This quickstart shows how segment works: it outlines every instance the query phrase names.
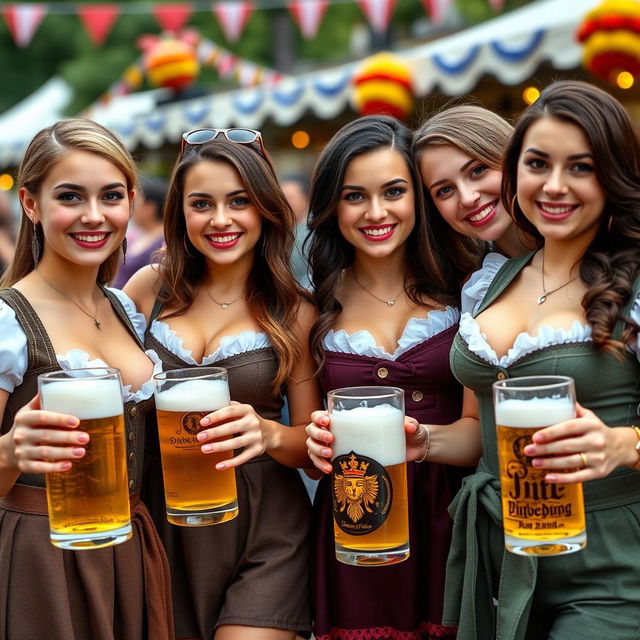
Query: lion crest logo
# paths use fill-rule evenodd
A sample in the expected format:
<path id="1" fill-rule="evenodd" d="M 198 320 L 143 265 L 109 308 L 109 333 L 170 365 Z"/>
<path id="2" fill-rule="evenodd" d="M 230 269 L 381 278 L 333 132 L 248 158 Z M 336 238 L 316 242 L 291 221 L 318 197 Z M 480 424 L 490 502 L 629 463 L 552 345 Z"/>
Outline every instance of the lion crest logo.
<path id="1" fill-rule="evenodd" d="M 370 464 L 364 461 L 359 462 L 352 451 L 348 462 L 340 462 L 343 473 L 334 473 L 334 490 L 335 498 L 339 512 L 346 512 L 351 521 L 355 523 L 361 519 L 365 512 L 374 513 L 372 507 L 375 503 L 379 490 L 378 475 L 365 475 Z"/>

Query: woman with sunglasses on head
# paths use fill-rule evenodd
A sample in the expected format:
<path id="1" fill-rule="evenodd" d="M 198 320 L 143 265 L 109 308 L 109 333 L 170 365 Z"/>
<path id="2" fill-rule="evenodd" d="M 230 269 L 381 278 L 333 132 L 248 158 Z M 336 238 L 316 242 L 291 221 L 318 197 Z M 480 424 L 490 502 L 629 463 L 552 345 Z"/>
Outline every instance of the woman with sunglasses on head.
<path id="1" fill-rule="evenodd" d="M 148 512 L 138 498 L 141 487 L 146 417 L 154 418 L 151 379 L 155 362 L 142 349 L 143 320 L 123 293 L 105 287 L 115 273 L 135 195 L 136 171 L 131 155 L 111 132 L 89 120 L 69 119 L 40 131 L 29 144 L 20 166 L 17 182 L 23 215 L 15 256 L 3 279 L 0 294 L 0 496 L 0 616 L 3 638 L 79 638 L 90 640 L 173 639 L 169 571 L 164 551 Z M 119 368 L 124 384 L 125 431 L 133 534 L 129 541 L 107 548 L 79 551 L 63 550 L 50 544 L 45 491 L 45 474 L 67 471 L 92 452 L 90 435 L 77 428 L 77 417 L 41 410 L 37 392 L 37 374 L 72 368 L 107 366 Z"/>
<path id="2" fill-rule="evenodd" d="M 149 321 L 145 344 L 160 353 L 166 369 L 215 365 L 228 368 L 232 405 L 206 416 L 201 423 L 202 456 L 214 451 L 242 450 L 223 465 L 236 468 L 239 515 L 228 523 L 192 529 L 170 525 L 166 520 L 158 451 L 149 469 L 158 484 L 146 496 L 167 550 L 172 570 L 177 637 L 207 640 L 287 640 L 310 628 L 309 607 L 308 534 L 311 505 L 295 467 L 308 466 L 304 428 L 309 414 L 321 404 L 306 341 L 315 314 L 291 275 L 289 260 L 295 218 L 281 190 L 259 133 L 247 129 L 207 130 L 185 133 L 182 153 L 173 171 L 165 211 L 166 254 L 160 265 L 144 268 L 125 287 Z M 279 423 L 285 393 L 293 428 Z"/>
<path id="3" fill-rule="evenodd" d="M 419 180 L 411 155 L 411 133 L 401 122 L 386 116 L 369 116 L 345 125 L 329 142 L 318 159 L 312 177 L 310 205 L 312 237 L 309 254 L 316 302 L 321 314 L 310 335 L 323 392 L 348 386 L 395 386 L 404 389 L 406 414 L 415 422 L 451 422 L 460 417 L 462 389 L 449 371 L 448 354 L 458 323 L 459 284 L 448 285 L 443 276 L 442 261 L 426 223 Z M 318 640 L 340 639 L 455 638 L 455 630 L 441 625 L 445 564 L 450 541 L 451 521 L 446 509 L 459 486 L 461 472 L 437 463 L 407 464 L 409 506 L 410 558 L 398 564 L 380 567 L 355 567 L 339 563 L 335 556 L 330 475 L 321 479 L 314 504 L 316 541 L 315 556 L 314 634 Z M 321 471 L 329 474 L 332 437 L 327 413 L 318 411 L 307 428 L 310 457 Z M 423 462 L 425 430 L 416 435 L 413 421 L 407 459 Z M 456 464 L 468 464 L 478 455 L 474 452 Z"/>
<path id="4" fill-rule="evenodd" d="M 458 640 L 501 638 L 505 640 L 606 638 L 637 638 L 640 583 L 635 550 L 640 543 L 640 495 L 638 407 L 640 403 L 638 333 L 640 326 L 640 144 L 629 117 L 614 97 L 586 83 L 565 81 L 549 85 L 519 119 L 504 158 L 503 201 L 513 204 L 514 222 L 537 241 L 539 249 L 508 261 L 491 280 L 488 290 L 474 303 L 472 314 L 464 314 L 452 349 L 451 364 L 456 377 L 477 394 L 484 453 L 476 473 L 468 478 L 451 509 L 455 514 L 454 536 L 447 574 L 446 620 L 459 624 Z M 573 376 L 578 400 L 577 417 L 537 431 L 523 451 L 534 467 L 546 471 L 546 484 L 584 482 L 587 546 L 573 554 L 546 558 L 524 557 L 505 552 L 501 518 L 498 463 L 491 386 L 496 379 L 548 374 Z M 432 445 L 439 432 L 432 428 Z"/>

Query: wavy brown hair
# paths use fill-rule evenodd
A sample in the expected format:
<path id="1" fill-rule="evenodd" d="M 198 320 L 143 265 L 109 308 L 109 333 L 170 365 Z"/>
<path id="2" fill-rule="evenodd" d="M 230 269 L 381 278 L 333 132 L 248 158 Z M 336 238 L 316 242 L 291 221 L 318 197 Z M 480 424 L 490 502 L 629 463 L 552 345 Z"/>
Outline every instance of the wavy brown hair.
<path id="1" fill-rule="evenodd" d="M 515 198 L 513 213 L 516 224 L 537 241 L 541 247 L 544 239 L 533 224 L 526 218 L 517 201 L 517 171 L 525 134 L 531 125 L 542 118 L 549 117 L 578 126 L 588 140 L 593 156 L 595 173 L 606 200 L 597 234 L 582 257 L 580 265 L 580 278 L 589 288 L 581 302 L 592 330 L 593 340 L 598 349 L 618 352 L 623 345 L 612 338 L 616 323 L 621 319 L 624 323 L 621 343 L 630 344 L 640 327 L 629 318 L 621 317 L 622 309 L 630 302 L 634 281 L 640 273 L 640 141 L 631 121 L 623 106 L 606 92 L 585 82 L 573 81 L 561 81 L 552 84 L 543 90 L 538 100 L 526 109 L 516 124 L 514 134 L 506 151 L 502 190 L 505 207 Z"/>
<path id="2" fill-rule="evenodd" d="M 251 145 L 217 139 L 207 143 L 187 148 L 185 155 L 176 162 L 170 182 L 164 212 L 164 224 L 166 250 L 161 259 L 158 297 L 171 311 L 168 317 L 182 315 L 190 308 L 207 271 L 205 256 L 197 250 L 188 238 L 183 207 L 184 187 L 187 172 L 198 163 L 208 161 L 224 162 L 236 170 L 252 202 L 262 217 L 261 235 L 254 249 L 254 261 L 246 284 L 245 299 L 254 319 L 269 338 L 279 358 L 278 374 L 274 382 L 274 391 L 281 388 L 302 356 L 302 347 L 295 335 L 294 330 L 301 292 L 291 272 L 290 257 L 293 241 L 294 215 L 279 185 L 271 161 Z"/>
<path id="3" fill-rule="evenodd" d="M 92 120 L 80 118 L 72 118 L 60 121 L 36 134 L 26 149 L 18 171 L 16 184 L 18 189 L 25 188 L 32 196 L 37 197 L 43 183 L 53 166 L 68 152 L 78 150 L 93 153 L 109 161 L 123 173 L 126 179 L 128 191 L 137 189 L 137 174 L 135 164 L 129 152 L 115 134 Z M 0 286 L 11 286 L 34 270 L 36 265 L 32 250 L 34 232 L 42 252 L 44 245 L 42 225 L 32 223 L 23 209 L 14 258 L 1 281 Z M 115 275 L 122 250 L 119 248 L 100 265 L 97 281 L 101 283 L 109 283 Z"/>
<path id="4" fill-rule="evenodd" d="M 366 116 L 347 124 L 335 134 L 321 153 L 314 168 L 311 180 L 309 226 L 311 230 L 309 256 L 315 300 L 320 314 L 311 331 L 311 351 L 319 368 L 324 361 L 323 338 L 335 323 L 343 307 L 334 295 L 343 270 L 352 264 L 355 254 L 353 246 L 345 240 L 340 231 L 336 212 L 341 196 L 345 173 L 349 164 L 354 158 L 373 151 L 387 148 L 396 151 L 404 158 L 411 177 L 415 195 L 415 224 L 406 241 L 405 288 L 410 299 L 420 305 L 425 295 L 443 304 L 458 305 L 459 284 L 446 278 L 443 267 L 444 258 L 427 223 L 419 180 L 411 154 L 411 131 L 399 121 L 389 116 Z"/>
<path id="5" fill-rule="evenodd" d="M 513 130 L 512 125 L 495 113 L 479 105 L 473 104 L 455 104 L 446 107 L 430 116 L 414 133 L 412 151 L 418 175 L 420 175 L 420 161 L 426 150 L 432 147 L 449 145 L 457 148 L 469 156 L 478 160 L 495 170 L 502 171 L 502 157 Z M 479 267 L 486 249 L 485 243 L 477 239 L 469 237 L 453 229 L 440 214 L 437 207 L 425 185 L 421 182 L 422 193 L 425 200 L 428 223 L 449 257 L 447 265 L 451 277 L 456 278 L 460 282 Z"/>

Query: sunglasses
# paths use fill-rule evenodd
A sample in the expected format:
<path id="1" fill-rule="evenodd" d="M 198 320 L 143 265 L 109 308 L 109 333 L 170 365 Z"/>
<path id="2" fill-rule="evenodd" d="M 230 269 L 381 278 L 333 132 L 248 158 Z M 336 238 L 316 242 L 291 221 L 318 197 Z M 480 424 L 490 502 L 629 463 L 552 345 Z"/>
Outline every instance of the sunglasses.
<path id="1" fill-rule="evenodd" d="M 241 128 L 230 128 L 226 129 L 210 128 L 203 128 L 194 130 L 184 133 L 182 137 L 181 155 L 187 146 L 195 146 L 207 143 L 216 139 L 218 135 L 222 134 L 230 142 L 241 144 L 250 144 L 256 142 L 258 143 L 260 152 L 266 158 L 266 152 L 261 133 L 256 130 Z"/>

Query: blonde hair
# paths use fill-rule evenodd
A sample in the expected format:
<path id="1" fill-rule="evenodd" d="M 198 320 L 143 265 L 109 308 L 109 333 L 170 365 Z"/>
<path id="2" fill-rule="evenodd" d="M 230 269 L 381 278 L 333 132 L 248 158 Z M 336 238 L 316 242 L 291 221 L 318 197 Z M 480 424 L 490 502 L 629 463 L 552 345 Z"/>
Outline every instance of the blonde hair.
<path id="1" fill-rule="evenodd" d="M 37 196 L 50 170 L 60 158 L 70 151 L 77 150 L 86 151 L 100 156 L 109 161 L 123 173 L 126 179 L 128 191 L 135 190 L 137 186 L 137 173 L 135 164 L 129 152 L 118 138 L 111 131 L 91 120 L 80 118 L 73 118 L 60 121 L 36 134 L 27 148 L 19 168 L 17 180 L 17 189 L 24 188 L 33 196 Z M 14 258 L 1 282 L 1 286 L 11 286 L 34 270 L 37 264 L 31 251 L 35 233 L 37 242 L 42 246 L 44 239 L 41 225 L 32 223 L 23 209 Z M 119 248 L 99 267 L 98 282 L 107 283 L 115 276 L 121 252 Z"/>

